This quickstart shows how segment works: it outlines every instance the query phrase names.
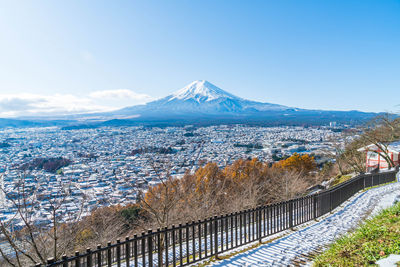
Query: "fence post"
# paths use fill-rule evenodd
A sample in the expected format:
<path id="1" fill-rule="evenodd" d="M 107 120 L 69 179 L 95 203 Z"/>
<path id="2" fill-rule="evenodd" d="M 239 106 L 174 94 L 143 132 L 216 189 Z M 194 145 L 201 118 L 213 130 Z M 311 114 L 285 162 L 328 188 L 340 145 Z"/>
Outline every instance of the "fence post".
<path id="1" fill-rule="evenodd" d="M 129 236 L 126 236 L 125 241 L 125 256 L 126 266 L 129 267 L 130 265 L 130 243 L 129 238 L 130 240 Z M 99 266 L 101 266 L 100 264 Z"/>
<path id="2" fill-rule="evenodd" d="M 199 220 L 197 221 L 198 227 L 198 244 L 199 250 L 198 248 L 199 252 L 199 259 L 203 258 L 202 257 L 202 237 L 201 239 L 202 235 L 202 224 L 201 220 Z"/>
<path id="3" fill-rule="evenodd" d="M 135 234 L 133 240 L 134 240 L 133 243 L 133 252 L 134 262 L 134 266 L 137 267 L 138 265 L 138 249 L 137 234 Z"/>
<path id="4" fill-rule="evenodd" d="M 169 260 L 168 255 L 169 257 L 168 252 L 169 252 L 168 243 L 168 227 L 165 227 L 163 231 L 164 231 L 164 241 L 165 257 L 165 266 L 169 266 Z M 189 258 L 189 250 L 187 250 L 188 260 Z"/>
<path id="5" fill-rule="evenodd" d="M 75 267 L 80 267 L 80 262 L 79 251 L 76 251 L 75 254 L 76 259 L 75 262 Z"/>
<path id="6" fill-rule="evenodd" d="M 87 255 L 87 267 L 92 267 L 92 255 L 90 247 L 89 249 L 88 247 L 86 251 Z"/>
<path id="7" fill-rule="evenodd" d="M 117 266 L 120 267 L 121 265 L 121 246 L 119 238 L 118 240 L 117 238 L 116 243 L 117 243 L 116 250 Z"/>
<path id="8" fill-rule="evenodd" d="M 163 253 L 162 249 L 163 245 L 161 244 L 162 240 L 161 238 L 162 230 L 159 228 L 157 228 L 157 260 L 158 266 L 163 266 L 162 253 Z"/>
<path id="9" fill-rule="evenodd" d="M 179 232 L 178 230 L 179 236 L 179 246 L 180 264 L 182 267 L 183 263 L 183 244 L 182 227 L 183 227 L 182 224 L 179 224 Z M 161 266 L 160 264 L 159 266 Z"/>
<path id="10" fill-rule="evenodd" d="M 215 257 L 217 260 L 218 256 L 218 221 L 217 216 L 214 216 L 214 237 L 215 253 Z"/>
<path id="11" fill-rule="evenodd" d="M 98 250 L 97 255 L 97 264 L 98 266 L 102 266 L 102 259 L 101 246 L 99 243 L 97 246 L 97 252 Z"/>
<path id="12" fill-rule="evenodd" d="M 289 200 L 289 228 L 292 229 L 293 227 L 294 208 L 293 207 L 293 200 Z"/>
<path id="13" fill-rule="evenodd" d="M 146 266 L 146 240 L 144 236 L 147 234 L 144 232 L 142 232 L 141 235 L 142 239 L 141 237 L 141 246 L 142 262 L 142 266 Z"/>
<path id="14" fill-rule="evenodd" d="M 63 263 L 63 267 L 68 267 L 67 257 L 68 256 L 64 254 L 62 257 Z"/>
<path id="15" fill-rule="evenodd" d="M 148 241 L 147 239 L 148 245 L 148 255 L 149 263 L 149 267 L 152 267 L 153 265 L 153 242 L 152 238 L 153 238 L 152 234 L 152 230 L 150 230 L 152 229 L 148 230 Z"/>
<path id="16" fill-rule="evenodd" d="M 363 175 L 363 189 L 365 189 L 366 177 L 366 175 Z"/>
<path id="17" fill-rule="evenodd" d="M 173 266 L 176 266 L 176 235 L 175 237 L 176 230 L 175 230 L 176 228 L 174 224 L 171 227 L 171 236 L 172 234 L 171 238 L 172 242 L 171 240 L 172 246 L 172 262 Z"/>
<path id="18" fill-rule="evenodd" d="M 196 243 L 195 236 L 195 224 L 194 226 L 195 222 L 193 221 L 191 221 L 192 237 L 192 249 L 193 255 L 192 255 L 194 262 L 196 259 L 196 248 L 195 241 Z"/>
<path id="19" fill-rule="evenodd" d="M 318 194 L 314 194 L 313 197 L 313 209 L 314 207 L 313 214 L 315 220 L 317 217 L 317 213 L 318 215 L 317 210 L 317 198 Z"/>
<path id="20" fill-rule="evenodd" d="M 262 228 L 262 216 L 261 209 L 262 208 L 258 207 L 257 215 L 258 223 L 258 228 L 257 232 L 259 241 L 261 244 L 262 234 L 261 235 Z M 231 242 L 233 243 L 233 239 Z"/>
<path id="21" fill-rule="evenodd" d="M 110 240 L 107 244 L 108 248 L 107 249 L 107 261 L 108 267 L 111 267 L 112 263 L 111 261 L 112 261 L 111 248 L 111 244 Z"/>

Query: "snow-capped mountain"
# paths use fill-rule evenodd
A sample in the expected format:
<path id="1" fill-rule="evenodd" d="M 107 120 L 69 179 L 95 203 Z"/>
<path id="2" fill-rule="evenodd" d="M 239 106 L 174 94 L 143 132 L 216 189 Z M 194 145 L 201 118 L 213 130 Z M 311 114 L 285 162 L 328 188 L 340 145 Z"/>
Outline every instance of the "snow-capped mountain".
<path id="1" fill-rule="evenodd" d="M 113 126 L 130 125 L 176 125 L 195 124 L 202 125 L 238 123 L 264 125 L 325 125 L 332 121 L 345 124 L 354 124 L 363 123 L 379 114 L 356 111 L 341 111 L 311 110 L 288 107 L 281 105 L 247 100 L 227 92 L 204 80 L 198 80 L 163 98 L 141 105 L 128 107 L 112 112 L 103 113 L 81 114 L 47 118 L 43 117 L 37 118 L 25 118 L 26 121 L 19 120 L 13 121 L 0 121 L 0 127 L 11 126 L 17 127 L 35 125 L 41 126 L 58 125 L 64 124 L 69 125 L 80 124 L 84 127 L 91 127 L 95 125 Z"/>
<path id="2" fill-rule="evenodd" d="M 166 97 L 170 102 L 175 99 L 184 100 L 188 100 L 193 99 L 200 103 L 201 102 L 206 102 L 218 99 L 219 98 L 227 98 L 240 100 L 242 99 L 231 94 L 204 80 L 199 80 L 193 82 L 185 87 L 175 92 L 171 95 Z"/>
<path id="3" fill-rule="evenodd" d="M 150 102 L 145 105 L 128 107 L 114 113 L 116 114 L 127 115 L 136 112 L 141 116 L 161 114 L 168 115 L 176 114 L 188 115 L 192 115 L 196 114 L 201 115 L 226 115 L 230 114 L 243 115 L 247 113 L 252 113 L 270 111 L 280 111 L 292 109 L 291 108 L 277 104 L 265 103 L 247 100 L 236 96 L 225 91 L 205 80 L 199 80 L 193 82 L 181 89 L 161 99 Z"/>

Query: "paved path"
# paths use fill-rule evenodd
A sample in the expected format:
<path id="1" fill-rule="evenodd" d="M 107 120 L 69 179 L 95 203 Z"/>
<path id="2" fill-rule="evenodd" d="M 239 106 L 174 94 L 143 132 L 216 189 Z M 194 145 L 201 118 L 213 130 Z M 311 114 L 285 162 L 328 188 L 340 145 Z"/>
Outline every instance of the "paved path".
<path id="1" fill-rule="evenodd" d="M 375 214 L 381 209 L 391 205 L 396 196 L 400 194 L 400 183 L 394 183 L 369 190 L 355 195 L 342 205 L 343 208 L 337 208 L 334 214 L 327 216 L 320 221 L 272 242 L 258 247 L 225 260 L 215 262 L 210 265 L 215 266 L 287 266 L 310 265 L 310 255 L 321 250 L 338 238 L 347 232 L 356 228 L 368 215 Z"/>

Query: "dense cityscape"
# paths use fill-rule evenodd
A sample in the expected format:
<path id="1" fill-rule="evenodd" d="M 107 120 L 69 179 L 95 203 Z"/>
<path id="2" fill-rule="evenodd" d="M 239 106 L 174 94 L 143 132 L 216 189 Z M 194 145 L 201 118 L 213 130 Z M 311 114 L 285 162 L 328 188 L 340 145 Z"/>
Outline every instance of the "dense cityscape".
<path id="1" fill-rule="evenodd" d="M 206 162 L 216 162 L 221 168 L 240 158 L 257 158 L 263 161 L 272 162 L 294 153 L 306 153 L 315 155 L 317 162 L 329 160 L 328 155 L 334 153 L 333 140 L 340 138 L 340 129 L 336 127 L 253 127 L 241 125 L 197 127 L 192 126 L 159 128 L 155 127 L 125 127 L 113 128 L 107 127 L 91 129 L 67 130 L 56 128 L 3 129 L 0 133 L 0 166 L 2 194 L 0 216 L 2 220 L 13 220 L 16 227 L 24 225 L 17 213 L 15 202 L 24 195 L 21 191 L 21 182 L 31 205 L 32 218 L 39 224 L 50 224 L 52 200 L 56 200 L 64 196 L 62 205 L 59 209 L 64 215 L 68 214 L 74 217 L 78 211 L 84 216 L 97 207 L 109 205 L 135 203 L 140 192 L 145 192 L 148 187 L 157 183 L 169 173 L 175 177 L 180 177 L 187 171 L 193 171 Z M 65 221 L 71 216 L 63 216 Z"/>

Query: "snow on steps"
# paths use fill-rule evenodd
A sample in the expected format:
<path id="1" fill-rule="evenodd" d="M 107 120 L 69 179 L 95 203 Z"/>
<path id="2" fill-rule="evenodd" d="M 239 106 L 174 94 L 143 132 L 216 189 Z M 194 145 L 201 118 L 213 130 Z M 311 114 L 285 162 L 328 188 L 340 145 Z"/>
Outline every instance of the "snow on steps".
<path id="1" fill-rule="evenodd" d="M 331 213 L 319 218 L 319 222 L 315 221 L 303 225 L 301 229 L 295 232 L 285 231 L 286 236 L 275 240 L 267 244 L 261 245 L 255 248 L 223 260 L 211 263 L 211 266 L 306 266 L 310 266 L 314 256 L 324 250 L 330 244 L 346 233 L 356 228 L 365 219 L 370 216 L 391 205 L 396 197 L 400 194 L 400 183 L 393 183 L 356 194 Z M 237 249 L 237 251 L 243 251 L 244 247 Z"/>

